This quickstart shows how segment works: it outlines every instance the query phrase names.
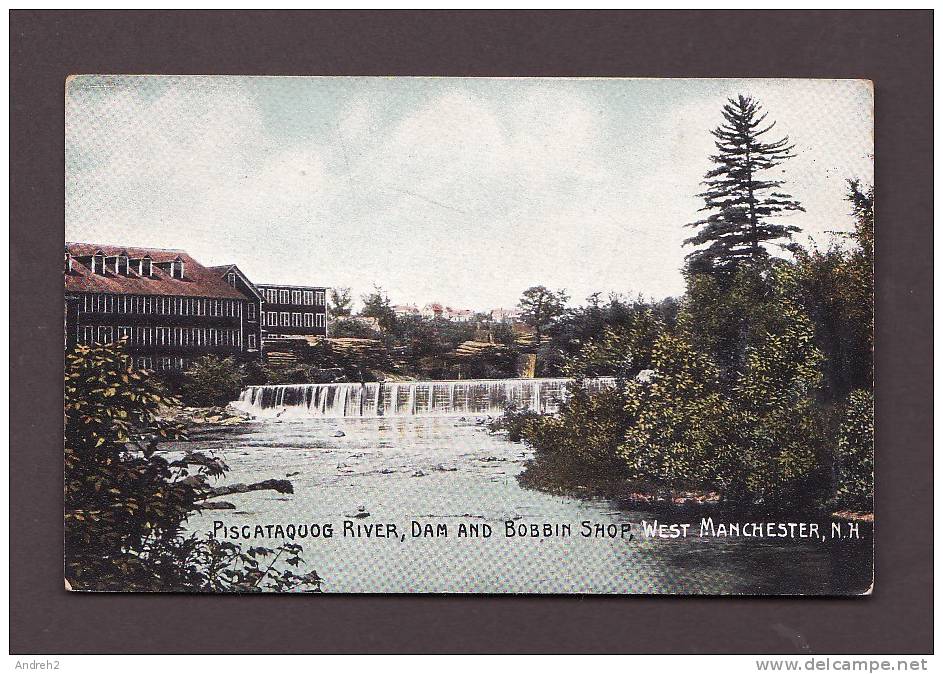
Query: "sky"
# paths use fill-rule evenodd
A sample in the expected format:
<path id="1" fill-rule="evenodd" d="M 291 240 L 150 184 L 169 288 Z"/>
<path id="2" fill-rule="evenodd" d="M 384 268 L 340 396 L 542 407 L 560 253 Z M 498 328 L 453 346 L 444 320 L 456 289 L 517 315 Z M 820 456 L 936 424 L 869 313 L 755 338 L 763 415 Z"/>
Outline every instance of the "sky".
<path id="1" fill-rule="evenodd" d="M 742 93 L 758 98 L 777 125 L 767 138 L 791 137 L 796 155 L 772 173 L 807 210 L 782 219 L 803 229 L 796 241 L 827 244 L 833 232 L 849 231 L 853 224 L 844 198 L 846 177 L 873 182 L 872 90 L 868 82 L 851 80 L 375 78 L 76 76 L 66 86 L 66 240 L 146 247 L 182 248 L 205 265 L 236 263 L 254 282 L 351 287 L 356 297 L 380 285 L 394 303 L 441 303 L 478 310 L 514 306 L 525 288 L 539 284 L 566 290 L 577 305 L 593 292 L 638 294 L 657 299 L 683 292 L 684 239 L 695 233 L 684 225 L 700 218 L 698 193 L 714 147 L 709 131 L 723 121 L 720 111 L 727 98 Z"/>

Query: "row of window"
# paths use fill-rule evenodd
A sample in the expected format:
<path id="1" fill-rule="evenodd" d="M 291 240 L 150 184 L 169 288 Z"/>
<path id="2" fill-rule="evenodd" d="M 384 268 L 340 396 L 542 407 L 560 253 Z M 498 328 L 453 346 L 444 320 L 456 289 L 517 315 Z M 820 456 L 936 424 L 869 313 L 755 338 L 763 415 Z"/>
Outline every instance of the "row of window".
<path id="1" fill-rule="evenodd" d="M 181 370 L 185 369 L 189 362 L 185 359 L 181 357 L 171 357 L 167 356 L 161 357 L 155 357 L 145 356 L 137 358 L 136 362 L 139 369 L 152 370 Z"/>
<path id="2" fill-rule="evenodd" d="M 152 269 L 154 265 L 148 256 L 141 259 L 132 260 L 127 256 L 123 255 L 107 257 L 101 254 L 92 255 L 91 268 L 93 273 L 103 275 L 110 271 L 116 275 L 128 276 L 132 272 L 142 277 L 149 277 L 153 275 Z M 168 263 L 162 263 L 168 267 L 167 271 L 172 278 L 184 279 L 184 263 L 180 260 L 174 260 Z M 66 263 L 68 271 L 72 272 L 72 257 L 66 252 Z"/>
<path id="3" fill-rule="evenodd" d="M 325 290 L 275 289 L 266 288 L 261 290 L 263 296 L 267 302 L 274 304 L 314 305 L 323 306 L 325 303 Z"/>
<path id="4" fill-rule="evenodd" d="M 242 346 L 241 331 L 233 329 L 149 326 L 122 326 L 84 325 L 79 327 L 78 338 L 79 343 L 89 345 L 96 343 L 105 345 L 125 338 L 133 346 L 181 346 L 185 347 L 196 346 Z M 256 349 L 256 334 L 250 333 L 247 339 L 247 349 Z"/>
<path id="5" fill-rule="evenodd" d="M 325 323 L 325 314 L 323 313 L 279 312 L 263 312 L 263 325 L 271 327 L 281 326 L 286 327 L 324 327 Z"/>
<path id="6" fill-rule="evenodd" d="M 85 294 L 82 299 L 81 308 L 83 312 L 156 314 L 192 316 L 215 316 L 242 317 L 242 302 L 237 300 L 159 296 L 148 296 L 97 294 Z M 251 320 L 256 318 L 256 304 L 247 302 L 246 317 Z"/>

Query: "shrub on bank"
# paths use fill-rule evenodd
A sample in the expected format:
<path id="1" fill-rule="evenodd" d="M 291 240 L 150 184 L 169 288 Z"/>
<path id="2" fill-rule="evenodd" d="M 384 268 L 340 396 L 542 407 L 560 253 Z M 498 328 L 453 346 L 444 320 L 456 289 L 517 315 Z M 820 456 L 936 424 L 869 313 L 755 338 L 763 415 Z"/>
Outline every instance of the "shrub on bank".
<path id="1" fill-rule="evenodd" d="M 511 441 L 525 440 L 534 450 L 534 456 L 527 464 L 521 478 L 522 485 L 557 491 L 579 486 L 608 484 L 622 480 L 626 477 L 626 462 L 618 451 L 630 421 L 624 414 L 626 399 L 625 389 L 618 387 L 592 394 L 577 380 L 571 386 L 569 398 L 556 415 L 540 415 L 531 411 L 511 410 L 490 426 L 494 431 L 506 431 Z"/>
<path id="2" fill-rule="evenodd" d="M 665 490 L 686 489 L 720 490 L 728 473 L 732 449 L 727 423 L 733 411 L 730 400 L 724 393 L 721 383 L 720 371 L 709 358 L 695 349 L 685 337 L 665 333 L 657 339 L 652 354 L 653 375 L 644 383 L 634 384 L 629 391 L 623 413 L 626 419 L 626 434 L 617 451 L 624 460 L 628 478 L 650 481 Z"/>
<path id="3" fill-rule="evenodd" d="M 845 409 L 844 418 L 839 431 L 836 453 L 836 462 L 837 500 L 840 507 L 869 512 L 873 509 L 874 451 L 874 403 L 873 392 L 865 390 L 855 390 L 849 395 Z"/>
<path id="4" fill-rule="evenodd" d="M 532 446 L 536 456 L 522 475 L 523 483 L 552 490 L 586 484 L 587 479 L 600 484 L 623 482 L 643 483 L 659 493 L 686 490 L 718 492 L 726 503 L 775 510 L 812 507 L 827 501 L 830 481 L 829 429 L 816 396 L 820 386 L 822 354 L 815 345 L 813 324 L 795 300 L 796 284 L 792 267 L 784 267 L 771 274 L 766 323 L 767 331 L 745 348 L 742 370 L 731 375 L 694 344 L 683 317 L 675 331 L 662 331 L 647 357 L 653 372 L 644 379 L 593 396 L 578 387 L 556 416 L 526 417 L 518 414 L 513 421 L 498 422 Z M 612 366 L 631 373 L 632 352 L 625 341 L 607 330 L 598 344 L 589 344 L 573 362 L 579 367 L 601 367 L 608 358 Z M 855 454 L 862 432 L 849 429 L 846 454 Z"/>
<path id="5" fill-rule="evenodd" d="M 220 358 L 213 356 L 203 356 L 193 362 L 180 379 L 179 390 L 182 400 L 190 406 L 203 407 L 224 405 L 238 398 L 246 382 L 247 374 L 244 366 L 238 363 L 232 357 Z"/>
<path id="6" fill-rule="evenodd" d="M 179 404 L 149 372 L 136 370 L 120 344 L 93 347 L 81 346 L 66 354 L 64 380 L 64 479 L 65 577 L 73 589 L 101 591 L 191 591 L 242 592 L 298 590 L 319 591 L 321 580 L 314 572 L 300 576 L 290 569 L 301 564 L 301 547 L 286 544 L 277 549 L 251 548 L 244 552 L 239 546 L 211 538 L 183 535 L 183 524 L 191 514 L 200 512 L 208 493 L 208 481 L 229 471 L 223 460 L 191 451 L 173 461 L 157 453 L 159 442 L 186 439 L 183 427 L 159 418 L 158 409 Z"/>

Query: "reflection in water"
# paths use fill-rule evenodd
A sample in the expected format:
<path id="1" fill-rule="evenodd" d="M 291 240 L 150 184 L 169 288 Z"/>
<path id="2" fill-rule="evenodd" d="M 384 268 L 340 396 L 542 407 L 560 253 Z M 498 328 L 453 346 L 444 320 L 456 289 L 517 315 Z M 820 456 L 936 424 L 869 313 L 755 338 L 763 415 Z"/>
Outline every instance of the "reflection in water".
<path id="1" fill-rule="evenodd" d="M 195 435 L 187 449 L 219 452 L 232 468 L 224 482 L 251 482 L 289 476 L 296 490 L 292 496 L 260 491 L 226 497 L 238 510 L 204 512 L 189 521 L 191 531 L 212 532 L 215 519 L 230 525 L 333 523 L 334 537 L 302 540 L 305 560 L 325 578 L 326 592 L 451 592 L 828 594 L 865 591 L 869 582 L 870 540 L 825 542 L 723 538 L 649 539 L 641 537 L 637 525 L 654 514 L 619 510 L 611 501 L 573 499 L 522 489 L 515 479 L 528 455 L 524 447 L 487 433 L 480 419 L 391 417 L 326 419 L 268 419 L 230 428 L 213 428 Z M 570 524 L 571 537 L 505 538 L 505 521 L 521 524 Z M 581 521 L 604 524 L 633 523 L 636 538 L 580 537 Z M 400 538 L 344 537 L 341 532 L 345 519 L 355 524 L 395 524 Z M 459 524 L 488 523 L 494 533 L 489 539 L 457 537 Z M 412 537 L 411 521 L 447 527 L 448 537 Z M 280 543 L 275 538 L 246 541 L 260 546 Z M 687 516 L 694 532 L 698 517 Z"/>

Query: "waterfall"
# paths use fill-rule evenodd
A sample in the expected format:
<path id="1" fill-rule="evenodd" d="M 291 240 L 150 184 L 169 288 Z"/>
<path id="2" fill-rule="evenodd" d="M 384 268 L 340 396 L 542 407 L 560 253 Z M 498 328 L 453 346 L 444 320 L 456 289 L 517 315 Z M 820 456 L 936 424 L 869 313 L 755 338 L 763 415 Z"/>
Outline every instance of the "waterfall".
<path id="1" fill-rule="evenodd" d="M 331 418 L 352 417 L 498 415 L 512 402 L 517 408 L 546 413 L 555 412 L 568 394 L 567 386 L 572 380 L 565 378 L 534 379 L 422 381 L 385 383 L 350 383 L 250 386 L 243 391 L 235 406 L 260 418 L 287 415 Z M 598 391 L 613 385 L 614 378 L 587 379 L 585 384 L 592 391 Z"/>

